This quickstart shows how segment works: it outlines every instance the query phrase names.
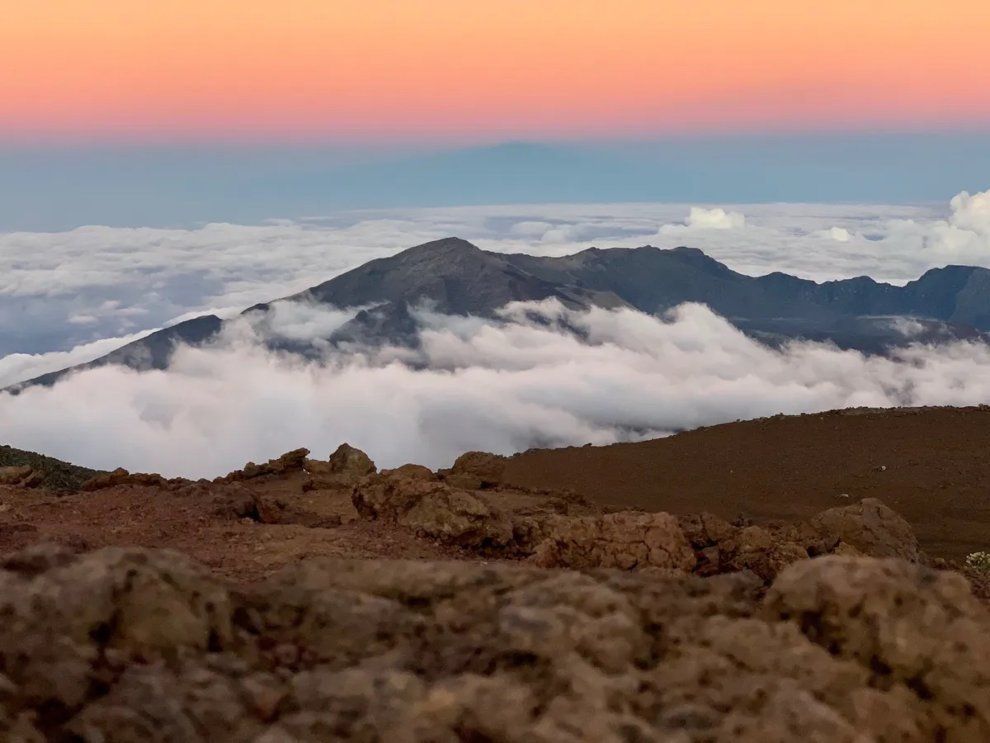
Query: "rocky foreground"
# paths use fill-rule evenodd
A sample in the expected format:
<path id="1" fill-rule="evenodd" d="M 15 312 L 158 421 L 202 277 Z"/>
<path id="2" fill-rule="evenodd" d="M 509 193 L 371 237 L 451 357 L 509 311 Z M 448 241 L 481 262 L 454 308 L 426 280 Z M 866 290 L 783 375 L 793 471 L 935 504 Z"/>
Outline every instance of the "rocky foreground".
<path id="1" fill-rule="evenodd" d="M 53 491 L 23 467 L 0 470 L 0 738 L 12 741 L 259 741 L 584 741 L 990 741 L 990 624 L 984 574 L 925 555 L 906 521 L 877 499 L 847 500 L 806 520 L 753 523 L 705 514 L 681 515 L 610 509 L 572 493 L 526 489 L 504 483 L 505 459 L 480 453 L 465 454 L 450 470 L 436 472 L 414 465 L 380 473 L 364 454 L 345 445 L 324 461 L 301 449 L 208 483 L 119 471 L 94 475 L 74 491 Z"/>

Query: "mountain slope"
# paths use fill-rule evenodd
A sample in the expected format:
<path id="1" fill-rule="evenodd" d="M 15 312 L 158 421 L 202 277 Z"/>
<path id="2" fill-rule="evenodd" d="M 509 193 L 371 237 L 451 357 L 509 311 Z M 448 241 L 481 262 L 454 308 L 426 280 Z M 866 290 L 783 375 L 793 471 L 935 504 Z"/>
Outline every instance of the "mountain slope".
<path id="1" fill-rule="evenodd" d="M 808 518 L 825 509 L 876 496 L 911 522 L 926 551 L 956 558 L 990 547 L 990 460 L 984 455 L 990 444 L 990 407 L 874 410 L 857 409 L 796 416 L 781 416 L 705 427 L 660 439 L 607 446 L 532 450 L 508 458 L 503 480 L 506 485 L 555 490 L 566 490 L 615 507 L 688 513 L 708 511 L 729 520 L 740 517 L 758 520 Z"/>
<path id="2" fill-rule="evenodd" d="M 902 287 L 879 283 L 868 277 L 818 283 L 781 273 L 753 277 L 737 273 L 699 250 L 685 247 L 664 250 L 652 247 L 600 249 L 594 247 L 562 258 L 486 252 L 462 239 L 448 238 L 417 246 L 387 258 L 375 260 L 293 296 L 249 308 L 244 315 L 259 317 L 271 311 L 276 302 L 300 302 L 359 309 L 354 318 L 322 340 L 331 343 L 415 343 L 417 325 L 408 308 L 425 304 L 442 313 L 488 317 L 509 302 L 555 298 L 570 307 L 629 307 L 656 314 L 685 302 L 702 302 L 749 334 L 773 345 L 795 338 L 833 342 L 842 347 L 877 353 L 911 340 L 932 341 L 982 337 L 990 328 L 990 269 L 956 266 L 934 269 Z M 17 385 L 52 384 L 70 370 L 119 363 L 137 369 L 166 368 L 177 343 L 200 345 L 215 337 L 224 324 L 215 316 L 205 316 L 159 331 L 90 363 L 39 377 Z M 305 347 L 297 343 L 290 350 L 305 352 Z M 911 318 L 909 326 L 898 318 Z"/>

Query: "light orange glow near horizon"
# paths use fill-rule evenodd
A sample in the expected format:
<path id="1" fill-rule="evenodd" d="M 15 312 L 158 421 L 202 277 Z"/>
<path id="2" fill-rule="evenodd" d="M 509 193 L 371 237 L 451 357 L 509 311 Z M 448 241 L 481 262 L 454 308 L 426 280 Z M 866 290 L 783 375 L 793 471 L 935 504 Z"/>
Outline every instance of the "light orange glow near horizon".
<path id="1" fill-rule="evenodd" d="M 990 3 L 983 0 L 831 0 L 720 0 L 670 1 L 510 0 L 238 0 L 34 0 L 5 4 L 0 33 L 0 139 L 193 140 L 339 140 L 496 139 L 510 137 L 645 137 L 670 134 L 868 129 L 983 128 L 990 126 Z"/>

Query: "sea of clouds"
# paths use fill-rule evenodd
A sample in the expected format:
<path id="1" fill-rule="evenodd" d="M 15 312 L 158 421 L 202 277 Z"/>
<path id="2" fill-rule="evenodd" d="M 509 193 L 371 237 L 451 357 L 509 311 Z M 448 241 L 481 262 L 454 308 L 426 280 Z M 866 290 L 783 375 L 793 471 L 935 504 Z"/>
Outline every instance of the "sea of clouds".
<path id="1" fill-rule="evenodd" d="M 551 302 L 509 306 L 498 322 L 420 313 L 422 346 L 419 350 L 383 349 L 308 361 L 267 351 L 250 328 L 231 328 L 213 349 L 180 349 L 169 372 L 139 372 L 109 367 L 81 373 L 51 388 L 31 388 L 17 396 L 0 394 L 3 438 L 15 445 L 105 469 L 117 466 L 189 476 L 216 475 L 302 445 L 324 457 L 344 440 L 369 451 L 380 465 L 393 466 L 409 461 L 444 467 L 466 449 L 508 453 L 533 447 L 632 440 L 729 420 L 856 406 L 963 404 L 990 401 L 990 347 L 963 342 L 937 348 L 910 346 L 892 358 L 868 357 L 822 345 L 799 343 L 777 352 L 750 339 L 702 305 L 686 304 L 662 318 L 627 310 L 575 312 Z M 314 309 L 308 321 L 326 326 L 343 320 L 340 312 L 319 320 Z"/>
<path id="2" fill-rule="evenodd" d="M 181 349 L 168 373 L 103 368 L 76 375 L 51 389 L 33 388 L 17 396 L 0 393 L 0 441 L 87 464 L 196 476 L 213 475 L 303 445 L 323 457 L 344 439 L 367 450 L 385 467 L 411 461 L 443 466 L 467 448 L 509 453 L 530 447 L 631 440 L 739 418 L 861 405 L 971 404 L 990 402 L 990 350 L 984 345 L 911 346 L 891 358 L 868 357 L 818 344 L 797 344 L 775 351 L 751 340 L 703 306 L 687 305 L 660 319 L 628 310 L 576 313 L 553 304 L 508 308 L 498 322 L 421 313 L 421 350 L 376 349 L 306 361 L 266 351 L 263 341 L 273 335 L 296 340 L 326 334 L 347 320 L 349 313 L 325 308 L 287 307 L 266 328 L 235 326 L 211 349 Z M 0 234 L 0 256 L 8 268 L 0 278 L 0 386 L 90 359 L 157 327 L 209 310 L 231 317 L 248 305 L 298 291 L 369 260 L 448 234 L 466 237 L 485 249 L 559 255 L 594 246 L 695 245 L 742 273 L 757 274 L 780 270 L 819 280 L 866 274 L 898 283 L 913 279 L 929 268 L 954 263 L 990 266 L 990 198 L 990 193 L 958 195 L 948 206 L 888 207 L 818 205 L 690 206 L 643 204 L 472 207 L 359 213 L 257 226 L 213 225 L 184 230 L 85 228 L 62 233 Z"/>

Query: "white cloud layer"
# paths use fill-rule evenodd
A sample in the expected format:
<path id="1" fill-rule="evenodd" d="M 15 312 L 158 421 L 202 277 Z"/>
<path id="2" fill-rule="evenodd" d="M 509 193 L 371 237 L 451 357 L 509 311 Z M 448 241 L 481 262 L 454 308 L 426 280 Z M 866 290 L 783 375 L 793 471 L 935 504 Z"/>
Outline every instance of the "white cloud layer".
<path id="1" fill-rule="evenodd" d="M 297 222 L 281 221 L 260 225 L 209 224 L 195 229 L 171 229 L 87 227 L 60 233 L 0 233 L 0 354 L 64 350 L 103 338 L 124 336 L 217 308 L 229 313 L 312 286 L 359 264 L 441 236 L 458 235 L 491 250 L 559 255 L 590 247 L 655 245 L 666 248 L 684 244 L 700 248 L 739 271 L 755 275 L 778 270 L 820 280 L 868 274 L 879 280 L 905 282 L 929 268 L 955 262 L 990 266 L 990 191 L 973 195 L 962 193 L 944 206 L 865 206 L 797 204 L 699 206 L 668 204 L 564 204 L 357 211 Z"/>
<path id="2" fill-rule="evenodd" d="M 301 445 L 324 457 L 344 440 L 367 450 L 383 466 L 410 461 L 445 466 L 467 448 L 507 453 L 537 446 L 612 442 L 659 435 L 679 429 L 782 412 L 793 413 L 862 405 L 972 404 L 990 402 L 990 347 L 963 342 L 937 348 L 913 346 L 890 358 L 869 357 L 816 344 L 797 344 L 778 352 L 752 341 L 702 305 L 684 305 L 662 319 L 627 310 L 574 312 L 552 302 L 507 307 L 500 323 L 422 313 L 422 350 L 415 354 L 394 350 L 329 358 L 309 363 L 267 352 L 247 334 L 231 334 L 217 348 L 181 350 L 168 373 L 105 368 L 80 373 L 50 389 L 32 388 L 18 396 L 0 394 L 1 438 L 8 443 L 93 466 L 159 471 L 172 475 L 213 476 Z M 279 321 L 283 332 L 340 322 L 340 312 L 321 318 L 311 309 Z M 582 340 L 566 327 L 582 330 Z"/>
<path id="3" fill-rule="evenodd" d="M 6 387 L 27 379 L 31 379 L 45 374 L 92 361 L 107 354 L 120 347 L 147 335 L 147 332 L 141 332 L 125 337 L 104 339 L 80 345 L 68 351 L 59 351 L 42 354 L 26 354 L 14 353 L 0 358 L 0 388 Z"/>

